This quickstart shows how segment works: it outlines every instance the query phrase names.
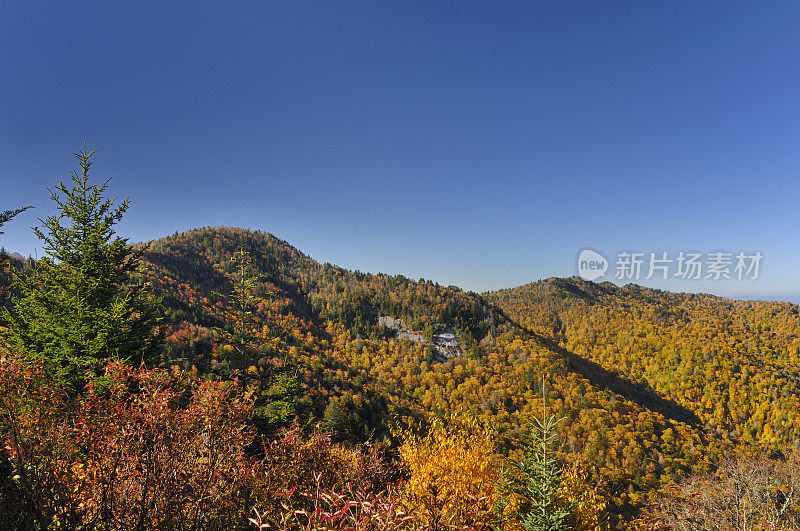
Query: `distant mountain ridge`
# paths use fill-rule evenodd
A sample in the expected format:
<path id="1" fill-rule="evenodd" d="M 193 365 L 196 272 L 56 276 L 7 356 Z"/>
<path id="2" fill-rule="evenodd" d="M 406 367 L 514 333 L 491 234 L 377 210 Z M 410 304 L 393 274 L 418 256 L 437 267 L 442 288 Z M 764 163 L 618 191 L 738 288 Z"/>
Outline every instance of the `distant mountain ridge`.
<path id="1" fill-rule="evenodd" d="M 494 431 L 499 448 L 511 449 L 510 440 L 526 429 L 529 418 L 542 412 L 542 381 L 547 385 L 546 409 L 566 419 L 561 427 L 562 455 L 566 460 L 583 462 L 592 478 L 609 486 L 616 514 L 630 516 L 661 488 L 690 473 L 704 471 L 733 448 L 783 447 L 800 441 L 800 319 L 796 304 L 730 300 L 706 295 L 678 294 L 629 285 L 597 284 L 574 278 L 553 278 L 506 290 L 478 294 L 424 280 L 412 280 L 400 275 L 369 274 L 320 263 L 270 233 L 225 227 L 206 227 L 154 240 L 145 254 L 142 277 L 164 304 L 166 345 L 158 364 L 170 370 L 184 369 L 207 379 L 237 379 L 259 395 L 255 424 L 266 431 L 279 429 L 297 419 L 304 424 L 321 423 L 342 441 L 394 440 L 402 429 L 417 429 L 426 418 L 463 415 Z M 236 273 L 233 256 L 244 249 L 252 259 L 256 279 L 247 327 L 252 341 L 247 350 L 235 346 L 233 331 L 241 325 L 230 299 Z"/>
<path id="2" fill-rule="evenodd" d="M 635 387 L 615 386 L 616 391 L 648 388 L 648 393 L 686 408 L 681 417 L 698 419 L 717 436 L 735 443 L 791 442 L 800 435 L 799 426 L 787 426 L 781 415 L 791 410 L 799 392 L 794 375 L 800 373 L 800 349 L 798 307 L 792 304 L 734 300 L 708 295 L 674 293 L 631 285 L 620 287 L 609 282 L 593 283 L 576 278 L 552 278 L 514 288 L 479 295 L 425 281 L 414 281 L 404 277 L 348 271 L 330 264 L 321 264 L 269 233 L 228 228 L 204 228 L 155 241 L 147 255 L 148 262 L 169 273 L 173 283 L 189 285 L 208 299 L 210 291 L 224 291 L 227 281 L 221 266 L 226 257 L 242 247 L 252 253 L 265 277 L 263 289 L 282 301 L 277 314 L 299 321 L 315 336 L 326 321 L 338 324 L 359 341 L 376 337 L 376 329 L 382 341 L 392 341 L 398 330 L 387 330 L 383 317 L 398 320 L 406 329 L 427 339 L 416 344 L 430 363 L 450 357 L 438 354 L 434 339 L 446 331 L 452 332 L 462 356 L 479 360 L 491 352 L 487 339 L 511 331 L 525 335 L 573 368 L 596 364 L 596 368 L 618 374 Z M 749 367 L 790 402 L 770 416 L 748 408 L 742 411 L 736 399 L 720 397 L 722 387 L 733 382 L 740 401 L 754 402 L 760 395 L 758 388 L 747 384 L 751 379 Z M 199 311 L 196 302 L 166 290 L 165 305 L 176 313 L 172 322 L 193 312 L 195 317 L 185 322 L 201 325 L 212 322 L 214 312 Z M 755 431 L 738 426 L 745 417 L 758 426 Z M 709 392 L 713 400 L 702 399 Z"/>
<path id="3" fill-rule="evenodd" d="M 720 435 L 754 444 L 793 443 L 800 434 L 796 421 L 787 422 L 789 413 L 795 411 L 800 384 L 797 374 L 800 367 L 800 313 L 797 305 L 784 302 L 741 301 L 702 294 L 678 294 L 631 285 L 620 287 L 610 283 L 594 284 L 572 278 L 552 279 L 490 294 L 488 298 L 529 329 L 554 335 L 561 345 L 588 359 L 652 386 L 655 390 L 692 410 Z M 765 401 L 777 408 L 759 408 Z"/>

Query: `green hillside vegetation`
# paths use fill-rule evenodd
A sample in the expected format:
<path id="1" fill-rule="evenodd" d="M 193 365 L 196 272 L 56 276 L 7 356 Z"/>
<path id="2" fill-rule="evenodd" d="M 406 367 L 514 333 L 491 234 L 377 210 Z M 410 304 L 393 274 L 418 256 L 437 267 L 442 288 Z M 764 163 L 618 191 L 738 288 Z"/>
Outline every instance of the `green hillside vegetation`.
<path id="1" fill-rule="evenodd" d="M 800 436 L 800 425 L 797 418 L 800 365 L 800 317 L 796 304 L 732 300 L 706 295 L 679 294 L 643 288 L 635 285 L 620 287 L 607 283 L 599 285 L 572 278 L 548 280 L 490 294 L 488 298 L 528 329 L 551 337 L 566 350 L 618 373 L 679 404 L 697 416 L 705 430 L 727 442 L 776 448 L 794 445 Z"/>
<path id="2" fill-rule="evenodd" d="M 480 295 L 421 279 L 356 272 L 317 262 L 268 233 L 230 228 L 203 228 L 153 241 L 143 253 L 143 272 L 152 295 L 163 302 L 165 346 L 153 365 L 217 382 L 234 378 L 257 395 L 251 421 L 265 435 L 274 436 L 297 420 L 308 429 L 317 424 L 341 442 L 382 442 L 397 448 L 405 430 L 423 430 L 432 418 L 468 417 L 492 431 L 498 453 L 514 456 L 528 420 L 542 410 L 541 379 L 547 380 L 549 409 L 565 420 L 559 429 L 561 461 L 582 467 L 589 482 L 606 492 L 610 523 L 630 519 L 663 488 L 691 474 L 708 472 L 730 448 L 791 447 L 797 438 L 798 309 L 790 304 L 734 301 L 710 296 L 673 294 L 632 286 L 599 285 L 575 279 L 552 279 L 515 289 Z M 244 249 L 253 260 L 253 308 L 247 325 L 250 342 L 244 351 L 236 348 L 237 312 L 230 300 L 236 277 L 234 254 Z M 404 340 L 378 322 L 381 316 L 395 317 L 426 339 L 447 328 L 455 331 L 464 355 L 438 362 L 430 341 Z"/>
<path id="3" fill-rule="evenodd" d="M 225 228 L 204 228 L 153 242 L 145 256 L 154 293 L 162 298 L 168 314 L 167 345 L 162 363 L 215 379 L 229 378 L 236 370 L 243 379 L 256 382 L 265 393 L 274 392 L 269 377 L 273 364 L 294 363 L 298 386 L 293 407 L 304 423 L 320 419 L 342 439 L 364 440 L 369 437 L 390 441 L 394 423 L 409 428 L 432 416 L 447 418 L 456 410 L 495 430 L 500 448 L 512 450 L 511 440 L 541 407 L 540 383 L 543 376 L 550 383 L 548 398 L 552 410 L 567 419 L 562 429 L 565 459 L 584 461 L 599 483 L 607 484 L 620 511 L 630 513 L 664 483 L 676 480 L 693 470 L 705 470 L 725 445 L 725 439 L 702 425 L 692 410 L 662 396 L 649 386 L 565 349 L 545 330 L 531 331 L 509 318 L 492 299 L 428 281 L 347 271 L 327 264 L 319 264 L 270 234 Z M 256 263 L 261 278 L 255 290 L 262 298 L 256 311 L 258 346 L 244 356 L 238 355 L 219 330 L 234 313 L 217 294 L 231 289 L 232 278 L 226 266 L 237 249 L 246 249 Z M 378 325 L 378 316 L 398 317 L 411 329 L 430 336 L 433 331 L 449 327 L 456 332 L 465 355 L 443 362 L 434 361 L 430 345 L 391 337 L 391 332 Z"/>
<path id="4" fill-rule="evenodd" d="M 224 227 L 201 228 L 131 247 L 112 228 L 129 206 L 104 200 L 105 186 L 87 185 L 88 154 L 82 152 L 83 173 L 73 174 L 75 188 L 58 187 L 72 202 L 58 203 L 66 216 L 47 218 L 37 234 L 49 242 L 49 256 L 36 262 L 2 253 L 2 354 L 0 358 L 1 434 L 5 443 L 0 459 L 0 525 L 36 530 L 57 526 L 79 529 L 145 528 L 186 529 L 235 527 L 357 529 L 536 529 L 550 521 L 575 529 L 607 529 L 664 524 L 669 518 L 644 522 L 662 509 L 690 513 L 700 491 L 727 493 L 732 455 L 769 478 L 791 477 L 800 433 L 798 394 L 800 347 L 798 306 L 785 303 L 750 302 L 558 278 L 482 295 L 427 280 L 360 272 L 320 263 L 269 233 Z M 784 505 L 782 526 L 800 512 L 782 478 L 764 490 Z M 178 459 L 175 448 L 190 449 Z"/>

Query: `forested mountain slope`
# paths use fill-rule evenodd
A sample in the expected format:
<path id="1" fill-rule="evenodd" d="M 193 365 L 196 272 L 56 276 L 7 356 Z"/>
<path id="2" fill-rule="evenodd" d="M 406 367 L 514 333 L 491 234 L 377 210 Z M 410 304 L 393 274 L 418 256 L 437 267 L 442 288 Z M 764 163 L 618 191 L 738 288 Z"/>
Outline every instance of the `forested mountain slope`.
<path id="1" fill-rule="evenodd" d="M 661 396 L 675 401 L 698 417 L 707 431 L 727 441 L 776 447 L 795 444 L 800 436 L 800 418 L 798 414 L 800 386 L 800 319 L 797 305 L 786 303 L 732 300 L 708 295 L 672 293 L 629 285 L 620 288 L 610 283 L 594 284 L 577 278 L 563 279 L 555 278 L 489 294 L 486 297 L 531 331 L 551 337 L 564 349 L 653 389 Z"/>
<path id="2" fill-rule="evenodd" d="M 529 320 L 524 306 L 511 304 L 510 294 L 479 295 L 425 281 L 396 276 L 366 274 L 319 263 L 267 233 L 227 228 L 204 228 L 154 241 L 146 254 L 148 278 L 167 311 L 167 348 L 159 364 L 181 367 L 210 378 L 227 378 L 235 374 L 262 394 L 260 414 L 263 429 L 276 429 L 297 415 L 304 422 L 322 422 L 342 440 L 388 439 L 398 428 L 418 426 L 425 418 L 467 415 L 494 431 L 499 448 L 511 448 L 510 439 L 527 428 L 530 417 L 543 411 L 542 382 L 547 386 L 547 411 L 566 417 L 561 426 L 564 459 L 582 462 L 593 481 L 607 485 L 618 511 L 627 512 L 651 496 L 655 489 L 692 471 L 704 470 L 723 448 L 728 435 L 704 428 L 702 418 L 677 394 L 650 387 L 638 372 L 630 373 L 563 340 L 563 324 L 555 317 L 567 308 L 577 316 L 585 295 L 568 294 L 550 307 L 533 301 Z M 234 347 L 231 335 L 238 325 L 236 309 L 229 303 L 236 273 L 231 257 L 242 249 L 253 259 L 256 297 L 248 327 L 257 339 L 245 353 Z M 451 330 L 457 338 L 461 355 L 445 360 L 435 354 L 436 335 Z M 379 317 L 393 317 L 414 334 L 401 334 L 383 324 L 390 321 Z M 580 289 L 608 290 L 590 285 Z"/>
<path id="3" fill-rule="evenodd" d="M 234 380 L 255 399 L 250 422 L 269 439 L 296 421 L 310 430 L 317 425 L 342 443 L 387 442 L 395 451 L 410 433 L 423 433 L 434 418 L 491 433 L 496 453 L 518 455 L 518 436 L 529 431 L 531 418 L 553 414 L 559 417 L 560 458 L 582 477 L 574 492 L 600 492 L 612 527 L 631 518 L 662 489 L 686 476 L 711 470 L 730 451 L 785 450 L 798 440 L 798 366 L 800 362 L 798 307 L 792 304 L 736 301 L 705 295 L 676 294 L 629 285 L 595 284 L 576 279 L 551 279 L 516 288 L 481 295 L 426 280 L 351 271 L 318 262 L 269 233 L 231 228 L 203 228 L 149 242 L 134 282 L 147 282 L 150 294 L 161 301 L 164 348 L 147 366 L 166 368 L 178 378 L 183 371 L 207 380 Z M 27 269 L 32 263 L 17 256 L 4 261 L 0 282 L 7 303 L 12 269 Z"/>
<path id="4" fill-rule="evenodd" d="M 270 234 L 231 228 L 202 228 L 149 243 L 138 280 L 148 282 L 150 294 L 161 299 L 165 345 L 160 355 L 147 363 L 213 380 L 235 379 L 256 397 L 252 421 L 261 432 L 270 437 L 297 420 L 304 426 L 320 425 L 342 442 L 386 441 L 396 448 L 406 430 L 422 430 L 434 418 L 466 420 L 491 432 L 498 453 L 516 453 L 516 437 L 529 429 L 529 420 L 544 413 L 565 417 L 559 426 L 562 458 L 585 471 L 586 485 L 606 490 L 611 518 L 629 518 L 661 489 L 688 474 L 707 471 L 732 449 L 786 449 L 798 440 L 798 370 L 800 351 L 798 306 L 784 303 L 742 302 L 705 295 L 676 294 L 629 285 L 596 284 L 576 279 L 551 279 L 516 288 L 481 295 L 426 280 L 350 271 L 318 262 Z M 11 269 L 28 267 L 19 256 L 6 260 L 0 279 L 7 295 Z"/>

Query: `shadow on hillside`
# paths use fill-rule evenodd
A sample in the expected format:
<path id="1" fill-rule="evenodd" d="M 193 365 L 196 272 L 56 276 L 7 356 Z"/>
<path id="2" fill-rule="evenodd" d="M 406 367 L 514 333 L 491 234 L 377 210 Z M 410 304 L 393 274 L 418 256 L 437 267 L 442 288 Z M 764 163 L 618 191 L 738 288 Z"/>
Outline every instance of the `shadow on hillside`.
<path id="1" fill-rule="evenodd" d="M 599 389 L 606 389 L 632 401 L 645 408 L 661 414 L 667 418 L 697 427 L 702 425 L 700 418 L 692 411 L 672 400 L 660 395 L 648 385 L 635 383 L 614 372 L 607 370 L 599 364 L 584 358 L 566 349 L 553 340 L 532 331 L 518 323 L 510 317 L 499 306 L 494 306 L 499 318 L 508 322 L 519 329 L 532 336 L 545 348 L 561 356 L 567 361 L 568 369 L 588 379 L 592 385 Z"/>
<path id="2" fill-rule="evenodd" d="M 204 256 L 196 252 L 177 245 L 166 244 L 163 250 L 156 251 L 152 250 L 145 251 L 144 258 L 156 266 L 161 268 L 171 276 L 177 284 L 186 283 L 196 290 L 204 293 L 214 291 L 230 290 L 232 286 L 231 280 L 214 268 L 212 263 Z"/>
<path id="3" fill-rule="evenodd" d="M 674 401 L 661 396 L 649 386 L 632 382 L 624 378 L 617 373 L 609 371 L 599 364 L 584 358 L 560 346 L 554 341 L 529 331 L 543 346 L 563 356 L 566 360 L 570 369 L 586 378 L 596 387 L 600 389 L 607 389 L 636 403 L 667 418 L 699 427 L 701 421 L 695 413 Z"/>
<path id="4" fill-rule="evenodd" d="M 183 311 L 187 315 L 194 315 L 196 324 L 207 326 L 224 326 L 223 322 L 199 305 L 189 303 L 174 292 L 176 285 L 186 283 L 203 296 L 215 299 L 214 293 L 226 294 L 233 293 L 234 287 L 231 279 L 216 268 L 206 256 L 196 250 L 167 243 L 162 250 L 150 250 L 145 253 L 145 259 L 154 265 L 161 268 L 174 280 L 164 287 L 171 308 Z M 258 273 L 260 280 L 274 285 L 282 298 L 288 298 L 293 304 L 292 310 L 295 315 L 314 322 L 318 325 L 323 322 L 313 311 L 311 304 L 298 281 L 287 280 L 290 274 L 281 270 L 276 258 L 252 251 L 250 255 L 259 256 Z"/>

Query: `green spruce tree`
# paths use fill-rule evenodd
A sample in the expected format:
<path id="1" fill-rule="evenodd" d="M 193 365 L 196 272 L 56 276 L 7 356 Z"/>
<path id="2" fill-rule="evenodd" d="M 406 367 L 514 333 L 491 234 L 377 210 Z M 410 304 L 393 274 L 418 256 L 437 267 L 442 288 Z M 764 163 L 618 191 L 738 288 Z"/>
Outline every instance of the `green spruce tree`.
<path id="1" fill-rule="evenodd" d="M 229 332 L 224 328 L 217 328 L 217 331 L 230 336 L 232 345 L 240 356 L 246 355 L 247 349 L 258 343 L 259 339 L 254 332 L 253 324 L 254 309 L 263 298 L 256 295 L 256 288 L 260 279 L 253 260 L 249 253 L 243 249 L 239 249 L 231 259 L 229 265 L 232 270 L 233 284 L 231 293 L 227 296 L 214 292 L 214 294 L 227 302 L 229 307 L 233 308 L 235 312 L 233 325 Z"/>
<path id="2" fill-rule="evenodd" d="M 80 391 L 85 372 L 98 374 L 107 360 L 121 360 L 140 363 L 158 350 L 161 337 L 153 332 L 158 322 L 156 304 L 146 297 L 144 283 L 134 281 L 145 248 L 134 250 L 126 240 L 115 235 L 115 227 L 129 207 L 129 198 L 121 202 L 104 197 L 109 181 L 99 184 L 90 184 L 89 172 L 95 150 L 88 152 L 85 148 L 76 154 L 80 170 L 70 172 L 71 182 L 68 187 L 60 180 L 51 195 L 58 213 L 48 217 L 34 231 L 43 244 L 46 256 L 35 264 L 30 274 L 16 276 L 15 287 L 19 294 L 12 311 L 5 310 L 12 345 L 30 359 L 39 359 L 52 377 L 74 391 Z"/>
<path id="3" fill-rule="evenodd" d="M 495 508 L 502 529 L 504 523 L 511 518 L 518 519 L 525 531 L 563 531 L 568 529 L 571 516 L 571 505 L 561 497 L 561 469 L 555 450 L 558 442 L 557 425 L 563 420 L 547 414 L 546 395 L 546 388 L 543 381 L 542 387 L 543 401 L 543 412 L 541 418 L 533 417 L 530 433 L 523 436 L 520 441 L 522 453 L 521 458 L 510 461 L 511 467 L 503 471 L 499 485 L 500 497 Z M 513 515 L 506 514 L 506 510 L 513 496 L 519 500 L 517 513 Z"/>
<path id="4" fill-rule="evenodd" d="M 284 356 L 280 361 L 267 359 L 267 351 L 273 350 L 266 344 L 268 339 L 259 333 L 261 327 L 257 313 L 257 306 L 266 299 L 257 293 L 262 277 L 251 254 L 241 247 L 233 256 L 228 264 L 228 270 L 232 277 L 232 289 L 227 296 L 216 292 L 216 296 L 223 300 L 232 311 L 226 318 L 226 327 L 215 327 L 223 337 L 227 336 L 236 354 L 236 359 L 232 360 L 234 366 L 246 366 L 258 359 L 263 371 L 257 375 L 241 374 L 243 381 L 256 380 L 260 382 L 261 390 L 257 395 L 252 419 L 262 434 L 273 434 L 280 428 L 285 427 L 296 413 L 300 390 L 297 379 L 297 361 Z"/>

